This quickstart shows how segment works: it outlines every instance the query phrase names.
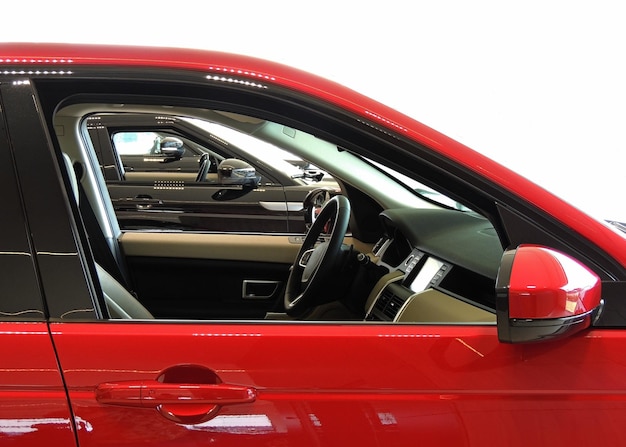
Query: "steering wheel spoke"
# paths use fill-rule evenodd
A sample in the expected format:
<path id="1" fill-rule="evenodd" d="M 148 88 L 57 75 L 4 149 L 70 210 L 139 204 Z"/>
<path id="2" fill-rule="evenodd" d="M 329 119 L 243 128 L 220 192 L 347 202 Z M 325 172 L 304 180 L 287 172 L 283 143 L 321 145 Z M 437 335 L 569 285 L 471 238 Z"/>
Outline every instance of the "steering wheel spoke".
<path id="1" fill-rule="evenodd" d="M 298 265 L 303 268 L 307 268 L 306 267 L 315 249 L 310 249 L 305 251 L 299 259 L 298 264 Z"/>

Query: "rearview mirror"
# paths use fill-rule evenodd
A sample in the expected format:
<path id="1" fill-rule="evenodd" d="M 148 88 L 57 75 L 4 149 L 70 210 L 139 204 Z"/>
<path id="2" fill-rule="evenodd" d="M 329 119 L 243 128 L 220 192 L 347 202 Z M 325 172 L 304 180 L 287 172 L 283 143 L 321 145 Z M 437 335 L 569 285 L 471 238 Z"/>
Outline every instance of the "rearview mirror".
<path id="1" fill-rule="evenodd" d="M 521 245 L 517 249 L 509 250 L 504 253 L 496 282 L 496 308 L 498 337 L 501 342 L 516 343 L 549 340 L 567 336 L 589 327 L 599 315 L 603 305 L 601 297 L 601 281 L 595 273 L 578 261 L 564 254 L 550 248 L 532 245 Z"/>
<path id="2" fill-rule="evenodd" d="M 185 150 L 183 146 L 183 142 L 181 139 L 174 137 L 166 137 L 159 140 L 159 145 L 160 153 L 165 156 L 165 161 L 169 162 L 179 160 L 183 155 Z"/>

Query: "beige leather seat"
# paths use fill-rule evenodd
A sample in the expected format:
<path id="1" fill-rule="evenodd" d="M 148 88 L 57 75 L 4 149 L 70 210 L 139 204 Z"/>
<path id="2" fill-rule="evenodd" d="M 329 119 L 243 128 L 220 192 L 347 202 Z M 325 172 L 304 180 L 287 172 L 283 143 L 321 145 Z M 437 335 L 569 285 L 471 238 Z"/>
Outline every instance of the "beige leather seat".
<path id="1" fill-rule="evenodd" d="M 103 268 L 96 263 L 96 270 L 110 317 L 116 319 L 152 319 L 153 317 L 149 311 L 127 290 L 111 275 Z M 78 181 L 74 172 L 71 159 L 67 154 L 63 153 L 63 157 L 65 165 L 72 187 L 75 199 L 78 204 L 79 199 Z"/>
<path id="2" fill-rule="evenodd" d="M 149 311 L 114 278 L 99 265 L 96 262 L 96 268 L 99 280 L 107 306 L 111 318 L 126 319 L 152 319 L 153 317 Z"/>

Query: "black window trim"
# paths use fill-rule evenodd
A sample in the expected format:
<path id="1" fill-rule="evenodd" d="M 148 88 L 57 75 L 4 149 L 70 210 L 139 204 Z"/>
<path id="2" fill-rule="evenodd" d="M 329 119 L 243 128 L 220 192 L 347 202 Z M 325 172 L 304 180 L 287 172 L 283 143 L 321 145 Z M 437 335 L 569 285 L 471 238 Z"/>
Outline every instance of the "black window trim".
<path id="1" fill-rule="evenodd" d="M 76 202 L 69 199 L 69 193 L 72 189 L 61 153 L 55 149 L 41 114 L 42 109 L 32 82 L 1 83 L 6 122 L 10 138 L 24 206 L 42 293 L 50 319 L 59 319 L 65 321 L 99 318 L 104 301 L 93 263 L 86 262 L 91 256 L 88 240 L 80 222 Z"/>

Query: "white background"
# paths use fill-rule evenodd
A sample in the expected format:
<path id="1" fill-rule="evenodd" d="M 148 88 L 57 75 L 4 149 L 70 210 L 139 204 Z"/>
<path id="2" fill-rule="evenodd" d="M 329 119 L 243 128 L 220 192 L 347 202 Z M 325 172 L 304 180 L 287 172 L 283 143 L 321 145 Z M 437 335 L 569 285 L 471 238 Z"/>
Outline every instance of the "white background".
<path id="1" fill-rule="evenodd" d="M 626 118 L 626 7 L 618 0 L 571 1 L 419 0 L 319 0 L 312 2 L 269 0 L 176 1 L 148 0 L 71 1 L 59 1 L 2 3 L 0 25 L 0 41 L 56 42 L 126 44 L 194 47 L 246 54 L 288 64 L 334 80 L 393 107 L 508 166 L 596 217 L 626 221 L 626 201 L 621 193 L 624 183 L 624 125 Z"/>

